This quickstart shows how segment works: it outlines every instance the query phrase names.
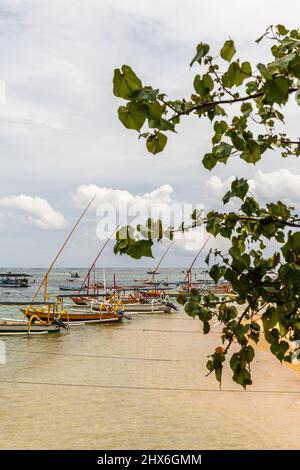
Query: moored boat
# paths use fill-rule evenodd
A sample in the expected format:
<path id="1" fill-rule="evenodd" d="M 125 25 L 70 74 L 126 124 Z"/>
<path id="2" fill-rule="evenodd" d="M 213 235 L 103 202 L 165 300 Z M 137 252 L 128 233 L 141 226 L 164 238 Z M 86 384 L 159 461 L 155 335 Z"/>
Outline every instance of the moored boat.
<path id="1" fill-rule="evenodd" d="M 23 273 L 13 273 L 10 271 L 6 273 L 0 273 L 0 287 L 11 288 L 25 288 L 30 286 L 28 278 L 32 277 L 31 275 Z"/>
<path id="2" fill-rule="evenodd" d="M 54 322 L 45 324 L 40 322 L 31 323 L 31 321 L 15 320 L 0 320 L 0 335 L 24 335 L 39 334 L 56 333 L 60 333 L 60 325 Z"/>
<path id="3" fill-rule="evenodd" d="M 164 303 L 153 300 L 151 302 L 147 303 L 136 302 L 130 303 L 123 303 L 121 307 L 125 313 L 129 312 L 160 313 L 170 313 L 172 309 L 177 309 L 174 305 L 168 302 Z M 101 306 L 101 302 L 96 301 L 92 301 L 90 305 L 91 305 L 92 310 L 98 310 Z"/>
<path id="4" fill-rule="evenodd" d="M 59 288 L 59 290 L 64 291 L 75 291 L 77 292 L 80 288 L 80 286 L 68 285 L 60 285 Z"/>
<path id="5" fill-rule="evenodd" d="M 102 303 L 98 307 L 97 309 L 93 309 L 90 305 L 71 308 L 70 311 L 63 308 L 61 303 L 59 301 L 54 305 L 44 305 L 37 309 L 29 305 L 25 308 L 20 309 L 26 318 L 30 318 L 33 314 L 43 321 L 52 321 L 57 318 L 64 323 L 74 322 L 97 323 L 118 322 L 122 320 L 124 316 L 120 308 L 114 305 L 109 305 Z"/>
<path id="6" fill-rule="evenodd" d="M 70 274 L 71 278 L 80 278 L 80 274 L 76 271 L 75 272 L 71 271 Z"/>

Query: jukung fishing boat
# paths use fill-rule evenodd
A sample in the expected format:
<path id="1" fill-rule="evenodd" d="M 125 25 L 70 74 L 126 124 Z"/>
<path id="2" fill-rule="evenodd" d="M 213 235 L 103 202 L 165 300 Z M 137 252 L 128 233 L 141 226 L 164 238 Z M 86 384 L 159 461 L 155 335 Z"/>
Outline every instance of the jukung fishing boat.
<path id="1" fill-rule="evenodd" d="M 38 321 L 35 323 L 30 324 L 30 320 L 28 321 L 21 320 L 17 321 L 13 320 L 0 320 L 0 336 L 7 335 L 27 335 L 38 334 L 59 333 L 61 329 L 61 325 L 54 321 L 48 324 L 44 324 Z"/>
<path id="2" fill-rule="evenodd" d="M 125 313 L 136 312 L 136 313 L 140 312 L 149 313 L 170 313 L 172 309 L 177 310 L 177 307 L 169 302 L 160 301 L 155 299 L 154 298 L 151 302 L 143 303 L 142 302 L 122 303 L 120 300 L 119 309 Z M 91 300 L 90 305 L 91 309 L 95 311 L 102 308 L 106 304 L 100 301 L 95 300 Z"/>
<path id="3" fill-rule="evenodd" d="M 61 328 L 68 328 L 59 318 L 59 316 L 50 319 L 46 318 L 43 321 L 35 312 L 39 310 L 35 306 L 40 306 L 40 302 L 33 302 L 32 310 L 30 315 L 25 319 L 1 318 L 0 321 L 0 335 L 30 335 L 35 334 L 58 333 L 60 332 Z M 20 302 L 0 302 L 1 306 L 11 306 L 24 305 L 24 303 Z"/>
<path id="4" fill-rule="evenodd" d="M 30 286 L 29 282 L 29 278 L 33 276 L 23 273 L 13 273 L 10 271 L 5 273 L 0 273 L 0 287 L 11 288 L 26 288 Z"/>
<path id="5" fill-rule="evenodd" d="M 68 309 L 64 309 L 63 298 L 58 297 L 55 303 L 43 306 L 37 310 L 30 306 L 20 309 L 24 314 L 26 318 L 30 318 L 31 315 L 36 314 L 42 321 L 50 321 L 58 317 L 62 322 L 67 323 L 79 322 L 84 323 L 101 323 L 120 322 L 125 316 L 123 311 L 119 303 L 99 302 L 95 309 L 91 303 L 81 306 L 75 306 Z"/>

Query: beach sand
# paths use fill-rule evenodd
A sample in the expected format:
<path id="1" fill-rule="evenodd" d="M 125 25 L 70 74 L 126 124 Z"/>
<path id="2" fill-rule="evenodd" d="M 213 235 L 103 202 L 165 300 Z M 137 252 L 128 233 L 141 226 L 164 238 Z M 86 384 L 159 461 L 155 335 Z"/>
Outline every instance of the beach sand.
<path id="1" fill-rule="evenodd" d="M 206 356 L 221 344 L 217 331 L 205 336 L 201 333 L 201 322 L 190 318 L 182 312 L 159 315 L 137 315 L 131 320 L 119 325 L 93 325 L 75 328 L 63 334 L 26 338 L 6 338 L 7 365 L 0 365 L 0 448 L 5 449 L 253 449 L 283 449 L 300 448 L 299 430 L 300 406 L 300 383 L 295 371 L 283 366 L 260 345 L 252 366 L 254 384 L 246 392 L 232 382 L 230 369 L 226 368 L 221 392 L 212 374 L 206 378 Z"/>

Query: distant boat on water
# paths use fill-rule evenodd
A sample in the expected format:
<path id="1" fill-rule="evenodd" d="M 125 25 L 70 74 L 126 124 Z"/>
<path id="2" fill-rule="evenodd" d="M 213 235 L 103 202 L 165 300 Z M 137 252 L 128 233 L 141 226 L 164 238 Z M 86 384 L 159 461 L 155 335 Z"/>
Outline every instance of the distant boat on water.
<path id="1" fill-rule="evenodd" d="M 153 275 L 157 275 L 160 273 L 154 269 L 155 270 L 147 271 L 147 274 Z"/>
<path id="2" fill-rule="evenodd" d="M 25 288 L 30 286 L 29 282 L 29 278 L 33 276 L 23 273 L 13 273 L 10 271 L 5 273 L 0 273 L 0 287 L 11 288 Z"/>
<path id="3" fill-rule="evenodd" d="M 64 291 L 79 291 L 81 286 L 69 285 L 60 285 L 59 288 L 59 290 Z"/>
<path id="4" fill-rule="evenodd" d="M 80 278 L 80 274 L 76 271 L 77 272 L 70 272 L 71 279 L 72 278 Z"/>

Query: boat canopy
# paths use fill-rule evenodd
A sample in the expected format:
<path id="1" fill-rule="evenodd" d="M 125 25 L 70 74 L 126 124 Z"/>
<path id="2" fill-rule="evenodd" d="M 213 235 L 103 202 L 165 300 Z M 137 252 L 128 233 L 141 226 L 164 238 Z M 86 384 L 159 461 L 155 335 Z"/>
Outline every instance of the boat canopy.
<path id="1" fill-rule="evenodd" d="M 5 273 L 0 273 L 0 277 L 4 277 L 6 278 L 10 277 L 13 278 L 17 278 L 21 277 L 23 278 L 32 277 L 32 275 L 23 273 L 16 273 L 9 272 Z"/>

